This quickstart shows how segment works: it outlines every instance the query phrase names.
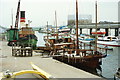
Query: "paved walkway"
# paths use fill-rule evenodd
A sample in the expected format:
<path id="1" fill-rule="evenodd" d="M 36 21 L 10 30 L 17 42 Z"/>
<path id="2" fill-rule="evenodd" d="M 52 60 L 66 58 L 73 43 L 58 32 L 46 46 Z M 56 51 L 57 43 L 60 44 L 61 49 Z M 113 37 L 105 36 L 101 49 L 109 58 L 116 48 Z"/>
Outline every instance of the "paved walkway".
<path id="1" fill-rule="evenodd" d="M 42 55 L 41 57 L 39 53 L 35 53 L 34 52 L 33 57 L 15 57 L 11 56 L 11 47 L 7 46 L 7 42 L 4 41 L 4 42 L 1 43 L 0 41 L 0 45 L 1 51 L 0 55 L 7 56 L 7 57 L 0 58 L 0 69 L 1 67 L 0 71 L 2 72 L 8 70 L 12 71 L 12 72 L 16 71 L 25 70 L 31 70 L 32 68 L 30 64 L 30 62 L 32 62 L 43 70 L 51 75 L 56 78 L 101 78 L 97 76 L 84 71 L 68 65 L 61 62 L 55 60 L 51 58 L 43 58 Z M 26 75 L 30 78 L 34 78 L 34 76 L 30 74 L 31 75 Z"/>

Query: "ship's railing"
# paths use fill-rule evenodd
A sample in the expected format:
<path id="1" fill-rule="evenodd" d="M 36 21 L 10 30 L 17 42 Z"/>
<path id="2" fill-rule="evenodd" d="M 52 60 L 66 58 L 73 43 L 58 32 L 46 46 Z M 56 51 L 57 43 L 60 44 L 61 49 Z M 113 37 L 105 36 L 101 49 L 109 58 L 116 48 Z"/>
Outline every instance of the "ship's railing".
<path id="1" fill-rule="evenodd" d="M 45 39 L 49 38 L 48 39 L 52 38 L 56 39 L 57 35 L 59 39 L 60 38 L 67 37 L 72 37 L 68 34 L 62 35 L 58 35 L 56 34 L 54 35 L 44 36 L 44 40 Z"/>
<path id="2" fill-rule="evenodd" d="M 88 49 L 95 51 L 95 42 L 93 41 L 87 43 L 80 41 L 79 42 L 79 49 L 85 49 L 83 50 Z M 104 53 L 107 54 L 107 50 L 111 50 L 106 46 L 104 47 L 97 47 L 97 51 L 100 53 Z M 74 39 L 75 43 L 76 43 L 76 40 L 73 36 L 72 38 Z M 74 46 L 77 47 L 76 45 Z"/>

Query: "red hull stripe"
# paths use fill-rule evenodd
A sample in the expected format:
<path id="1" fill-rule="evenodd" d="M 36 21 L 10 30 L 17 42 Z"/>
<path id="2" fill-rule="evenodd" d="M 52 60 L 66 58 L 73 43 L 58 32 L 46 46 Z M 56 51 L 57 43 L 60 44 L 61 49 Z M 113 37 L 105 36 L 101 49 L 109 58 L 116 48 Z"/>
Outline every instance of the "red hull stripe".
<path id="1" fill-rule="evenodd" d="M 106 34 L 106 32 L 97 32 L 97 34 Z M 91 32 L 92 34 L 96 34 L 96 32 Z"/>
<path id="2" fill-rule="evenodd" d="M 22 17 L 21 17 L 20 19 L 26 19 Z"/>

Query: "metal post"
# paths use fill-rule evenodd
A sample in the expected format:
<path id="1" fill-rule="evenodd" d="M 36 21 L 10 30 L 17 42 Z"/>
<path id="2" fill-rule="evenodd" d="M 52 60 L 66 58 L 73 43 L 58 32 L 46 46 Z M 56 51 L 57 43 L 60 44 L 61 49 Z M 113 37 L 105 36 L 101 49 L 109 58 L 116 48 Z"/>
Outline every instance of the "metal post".
<path id="1" fill-rule="evenodd" d="M 119 32 L 119 28 L 115 28 L 115 36 L 118 36 Z"/>
<path id="2" fill-rule="evenodd" d="M 90 35 L 92 35 L 92 34 L 91 31 L 92 33 L 92 28 L 90 28 Z"/>
<path id="3" fill-rule="evenodd" d="M 80 28 L 80 34 L 82 34 L 82 28 Z"/>
<path id="4" fill-rule="evenodd" d="M 108 36 L 109 28 L 105 28 L 105 32 L 106 32 L 105 36 Z"/>

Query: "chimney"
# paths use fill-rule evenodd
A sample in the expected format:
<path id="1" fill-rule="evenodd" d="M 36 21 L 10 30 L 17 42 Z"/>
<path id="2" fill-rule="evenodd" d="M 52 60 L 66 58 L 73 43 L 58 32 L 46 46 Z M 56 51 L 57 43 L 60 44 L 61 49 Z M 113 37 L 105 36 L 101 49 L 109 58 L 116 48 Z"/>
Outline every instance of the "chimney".
<path id="1" fill-rule="evenodd" d="M 20 11 L 20 24 L 21 26 L 25 26 L 25 11 Z"/>

